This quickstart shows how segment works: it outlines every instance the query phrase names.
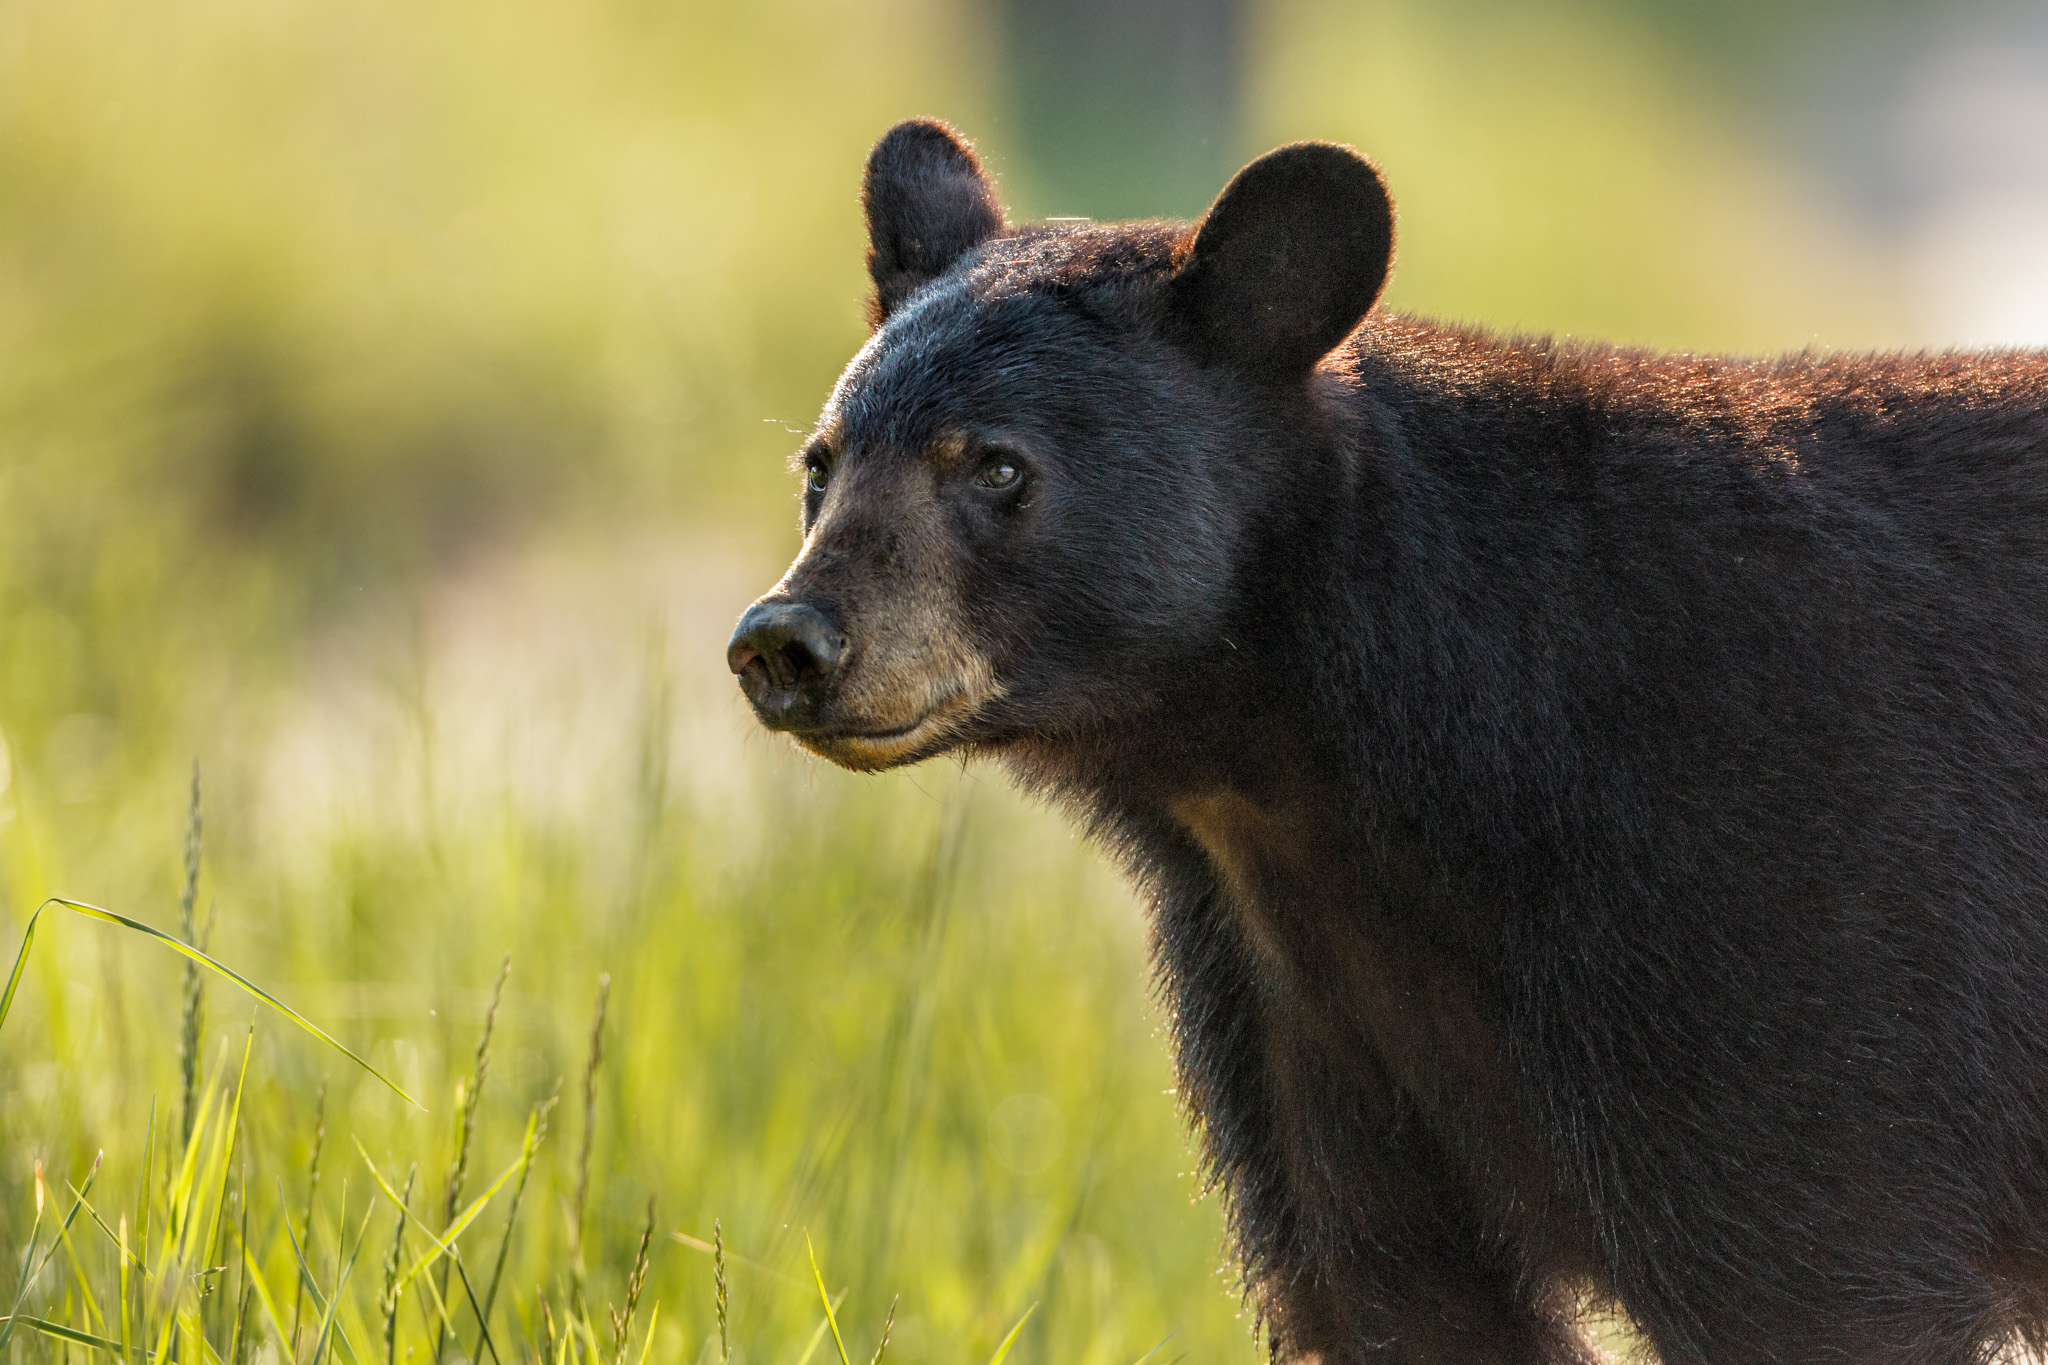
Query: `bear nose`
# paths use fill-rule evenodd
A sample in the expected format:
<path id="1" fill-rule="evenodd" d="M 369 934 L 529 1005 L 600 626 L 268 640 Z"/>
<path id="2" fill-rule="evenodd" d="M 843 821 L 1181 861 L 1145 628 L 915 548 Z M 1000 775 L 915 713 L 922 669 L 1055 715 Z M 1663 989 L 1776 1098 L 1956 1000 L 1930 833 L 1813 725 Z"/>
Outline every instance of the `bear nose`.
<path id="1" fill-rule="evenodd" d="M 738 676 L 742 689 L 765 721 L 792 725 L 806 719 L 827 682 L 846 659 L 849 641 L 822 611 L 804 603 L 786 602 L 757 602 L 742 615 L 727 650 L 728 667 Z"/>

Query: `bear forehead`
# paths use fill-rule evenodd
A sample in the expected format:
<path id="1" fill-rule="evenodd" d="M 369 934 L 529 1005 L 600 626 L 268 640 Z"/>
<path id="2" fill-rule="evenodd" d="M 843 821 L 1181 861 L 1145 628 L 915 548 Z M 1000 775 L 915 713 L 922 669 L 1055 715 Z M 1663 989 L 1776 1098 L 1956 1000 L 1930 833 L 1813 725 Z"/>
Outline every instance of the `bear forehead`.
<path id="1" fill-rule="evenodd" d="M 1104 225 L 1031 225 L 1010 230 L 968 253 L 953 268 L 908 298 L 867 341 L 842 373 L 816 430 L 836 449 L 893 444 L 917 446 L 989 418 L 1012 424 L 1049 393 L 1046 382 L 1055 373 L 1064 381 L 1113 358 L 1111 350 L 1094 343 L 1151 326 L 1166 283 L 1184 255 L 1187 227 L 1166 221 Z"/>
<path id="2" fill-rule="evenodd" d="M 961 262 L 965 286 L 974 297 L 991 300 L 1020 295 L 1079 296 L 1165 282 L 1184 256 L 1189 233 L 1184 224 L 1153 221 L 1104 225 L 1086 224 L 1024 227 L 990 239 Z"/>
<path id="3" fill-rule="evenodd" d="M 994 416 L 989 405 L 1010 413 L 1063 391 L 1071 381 L 1114 361 L 1119 352 L 1111 337 L 1145 325 L 1146 310 L 1140 300 L 1104 298 L 1115 283 L 1132 284 L 1147 278 L 1142 272 L 1113 271 L 1101 265 L 1103 254 L 1086 250 L 1057 258 L 1049 269 L 1039 270 L 1049 252 L 1005 253 L 966 264 L 913 295 L 871 336 L 843 373 L 820 424 L 839 440 L 904 439 L 918 429 Z M 1087 284 L 1074 283 L 1082 269 L 1097 272 Z"/>

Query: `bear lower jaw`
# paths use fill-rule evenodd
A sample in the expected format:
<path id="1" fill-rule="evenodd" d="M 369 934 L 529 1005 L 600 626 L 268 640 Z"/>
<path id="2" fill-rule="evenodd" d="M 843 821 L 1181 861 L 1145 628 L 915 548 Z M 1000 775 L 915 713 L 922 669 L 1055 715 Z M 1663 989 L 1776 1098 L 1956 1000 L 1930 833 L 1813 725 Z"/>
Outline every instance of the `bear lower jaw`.
<path id="1" fill-rule="evenodd" d="M 856 772 L 879 772 L 934 756 L 958 742 L 957 723 L 970 708 L 960 705 L 964 699 L 957 696 L 935 706 L 907 725 L 875 731 L 790 731 L 791 737 L 806 749 L 840 766 Z"/>
<path id="2" fill-rule="evenodd" d="M 849 703 L 848 697 L 834 698 L 805 718 L 809 723 L 793 724 L 756 713 L 765 725 L 784 732 L 809 752 L 855 772 L 877 772 L 914 763 L 966 745 L 982 746 L 989 736 L 970 732 L 986 730 L 987 709 L 1005 695 L 1005 689 L 994 680 L 984 662 L 922 687 L 899 686 L 874 695 L 875 712 Z M 916 707 L 913 718 L 891 725 L 893 719 Z"/>
<path id="3" fill-rule="evenodd" d="M 921 722 L 903 735 L 807 735 L 793 732 L 792 737 L 805 749 L 842 767 L 854 772 L 878 772 L 915 762 L 938 751 L 925 743 L 927 737 L 919 734 L 925 725 Z"/>

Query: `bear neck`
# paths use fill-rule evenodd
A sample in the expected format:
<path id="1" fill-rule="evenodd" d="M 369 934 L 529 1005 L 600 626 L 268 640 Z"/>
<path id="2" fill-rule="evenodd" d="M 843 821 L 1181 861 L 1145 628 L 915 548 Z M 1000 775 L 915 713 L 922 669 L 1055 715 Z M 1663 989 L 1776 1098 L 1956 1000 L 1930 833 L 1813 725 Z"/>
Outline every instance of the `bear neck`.
<path id="1" fill-rule="evenodd" d="M 1247 444 L 1261 498 L 1223 629 L 1235 646 L 1184 661 L 1141 714 L 1117 716 L 1094 730 L 1004 755 L 1024 783 L 1074 809 L 1138 873 L 1195 850 L 1243 895 L 1310 895 L 1308 880 L 1283 876 L 1331 850 L 1392 914 L 1441 916 L 1454 903 L 1465 931 L 1483 938 L 1494 933 L 1495 898 L 1452 892 L 1491 879 L 1489 871 L 1574 847 L 1584 786 L 1545 756 L 1567 751 L 1598 765 L 1604 738 L 1569 731 L 1586 674 L 1605 667 L 1577 641 L 1555 635 L 1556 598 L 1581 570 L 1575 541 L 1583 509 L 1563 477 L 1601 419 L 1599 394 L 1573 378 L 1598 360 L 1552 365 L 1550 350 L 1398 318 L 1372 320 L 1316 374 L 1304 409 L 1275 404 Z M 1475 393 L 1465 379 L 1477 351 L 1512 360 L 1490 390 Z"/>

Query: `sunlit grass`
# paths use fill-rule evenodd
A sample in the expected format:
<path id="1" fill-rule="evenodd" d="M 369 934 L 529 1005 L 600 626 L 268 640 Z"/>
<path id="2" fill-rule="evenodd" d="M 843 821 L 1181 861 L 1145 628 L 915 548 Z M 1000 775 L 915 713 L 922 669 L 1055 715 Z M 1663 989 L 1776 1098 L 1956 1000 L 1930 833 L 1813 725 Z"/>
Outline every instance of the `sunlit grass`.
<path id="1" fill-rule="evenodd" d="M 589 1103 L 570 1229 L 570 1274 L 554 1300 L 542 1289 L 517 1317 L 539 1316 L 540 1337 L 497 1344 L 490 1326 L 529 1179 L 555 1096 L 534 1105 L 513 1163 L 465 1204 L 464 1179 L 508 960 L 484 1019 L 474 1072 L 456 1091 L 456 1152 L 438 1225 L 414 1212 L 415 1161 L 397 1190 L 358 1141 L 353 1144 L 374 1189 L 391 1206 L 389 1250 L 374 1301 L 350 1287 L 379 1210 L 374 1196 L 351 1237 L 346 1193 L 336 1223 L 333 1277 L 325 1286 L 309 1255 L 315 1227 L 311 1199 L 298 1229 L 289 1216 L 263 1223 L 279 1225 L 290 1252 L 281 1272 L 292 1287 L 288 1314 L 276 1278 L 281 1253 L 250 1240 L 251 1213 L 250 1162 L 238 1147 L 254 1025 L 249 1029 L 231 1085 L 225 1064 L 204 1084 L 186 1072 L 183 1135 L 166 1153 L 166 1179 L 157 1183 L 149 1156 L 158 1138 L 153 1109 L 133 1223 L 123 1208 L 113 1228 L 88 1199 L 101 1169 L 98 1154 L 80 1184 L 67 1186 L 69 1209 L 46 1238 L 42 1228 L 49 1201 L 40 1162 L 34 1176 L 35 1213 L 8 1312 L 0 1318 L 0 1354 L 23 1328 L 62 1348 L 79 1347 L 123 1361 L 169 1360 L 245 1362 L 255 1341 L 262 1356 L 357 1365 L 375 1359 L 379 1339 L 385 1365 L 415 1356 L 532 1360 L 537 1365 L 645 1365 L 654 1345 L 660 1306 L 654 1305 L 636 1354 L 633 1335 L 658 1228 L 652 1197 L 625 1278 L 623 1307 L 606 1306 L 610 1343 L 604 1342 L 585 1296 L 581 1230 L 590 1178 Z M 108 912 L 72 907 L 164 943 L 255 994 L 368 1072 L 371 1068 L 239 975 L 156 930 Z M 480 1297 L 463 1252 L 463 1236 L 510 1185 L 502 1227 Z M 801 1357 L 807 1360 L 828 1328 L 842 1365 L 851 1365 L 832 1295 L 807 1235 L 806 1253 L 824 1313 Z M 714 1222 L 711 1274 L 721 1362 L 733 1360 L 722 1229 Z M 112 1275 L 95 1276 L 70 1235 L 82 1209 L 116 1262 Z M 601 1062 L 605 996 L 602 987 L 584 1086 L 589 1097 Z M 414 1288 L 424 1299 L 419 1343 L 402 1325 L 401 1309 Z M 1035 1303 L 998 1343 L 989 1365 L 1000 1365 L 1016 1345 Z M 892 1302 L 870 1362 L 879 1365 L 887 1353 L 896 1304 Z M 58 1268 L 63 1290 L 42 1283 L 61 1246 L 69 1264 Z M 465 1356 L 460 1349 L 463 1309 L 473 1324 L 474 1344 Z M 316 1119 L 316 1149 L 307 1184 L 316 1188 L 322 1122 Z M 407 1232 L 426 1245 L 408 1265 Z M 118 1307 L 110 1314 L 100 1307 L 111 1289 Z M 56 1299 L 55 1315 L 29 1308 Z M 251 1324 L 252 1304 L 265 1321 Z"/>
<path id="2" fill-rule="evenodd" d="M 215 908 L 210 955 L 329 1033 L 433 1111 L 424 1113 L 267 1006 L 251 1035 L 247 996 L 216 979 L 202 1002 L 205 1065 L 197 1098 L 182 1093 L 180 960 L 132 927 L 74 915 L 41 924 L 0 1040 L 9 1169 L 0 1165 L 0 1224 L 15 1247 L 30 1234 L 33 1160 L 76 1177 L 105 1149 L 102 1184 L 129 1191 L 130 1285 L 119 1287 L 117 1248 L 54 1260 L 23 1312 L 62 1330 L 120 1341 L 108 1304 L 130 1304 L 130 1343 L 231 1361 L 245 1292 L 249 1359 L 340 1360 L 702 1361 L 722 1332 L 735 1360 L 789 1360 L 836 1350 L 805 1250 L 813 1245 L 848 1356 L 869 1357 L 887 1327 L 889 1360 L 1128 1362 L 1168 1339 L 1162 1358 L 1252 1359 L 1254 1346 L 1222 1270 L 1217 1210 L 1199 1194 L 1151 1004 L 1139 924 L 1125 893 L 1059 822 L 980 775 L 942 767 L 871 783 L 812 766 L 726 712 L 702 738 L 704 702 L 690 678 L 642 677 L 605 732 L 565 704 L 573 747 L 555 751 L 526 716 L 529 743 L 589 764 L 550 770 L 579 801 L 565 810 L 502 766 L 446 764 L 489 696 L 452 715 L 433 686 L 399 705 L 423 707 L 441 759 L 406 752 L 418 734 L 366 725 L 352 741 L 390 735 L 368 770 L 401 800 L 365 810 L 339 794 L 253 847 L 231 837 L 267 801 L 220 774 L 197 900 Z M 185 828 L 164 819 L 157 874 L 84 873 L 103 900 L 183 902 Z M 18 853 L 68 810 L 23 781 L 0 839 Z M 699 763 L 748 769 L 707 784 L 675 746 L 694 715 Z M 639 1277 L 641 1333 L 622 1358 L 611 1311 L 624 1315 Z M 197 1220 L 221 1223 L 223 1241 L 163 1238 Z M 39 1333 L 8 1348 L 45 1358 L 56 1339 Z M 538 646 L 512 656 L 543 676 L 551 665 Z M 166 773 L 156 788 L 178 809 L 184 780 Z"/>
<path id="3" fill-rule="evenodd" d="M 725 1047 L 623 1034 L 617 1015 L 591 1030 L 565 1116 L 559 1078 L 542 1087 L 492 1075 L 495 1051 L 537 1041 L 515 1008 L 500 1026 L 497 999 L 483 1006 L 483 1039 L 440 1113 L 422 1120 L 376 1081 L 365 1092 L 344 1067 L 320 1102 L 278 1074 L 277 1055 L 320 1046 L 285 1021 L 217 1035 L 207 1077 L 170 1104 L 152 1101 L 140 1129 L 109 1153 L 136 1196 L 60 1237 L 29 1218 L 16 1316 L 48 1355 L 60 1343 L 141 1358 L 347 1360 L 446 1358 L 620 1363 L 642 1289 L 660 1311 L 630 1358 L 697 1360 L 727 1314 L 734 1359 L 796 1355 L 820 1324 L 799 1291 L 804 1244 L 823 1242 L 844 1307 L 829 1321 L 833 1343 L 896 1328 L 892 1358 L 1132 1358 L 1184 1321 L 1172 1308 L 1175 1285 L 1135 1283 L 1131 1263 L 1162 1259 L 1199 1289 L 1219 1247 L 1211 1219 L 1188 1216 L 1185 1177 L 1125 1167 L 1148 1128 L 1152 1161 L 1175 1162 L 1170 1105 L 1131 1132 L 1123 1079 L 1106 1074 L 1063 1115 L 1073 1134 L 995 1134 L 1013 1169 L 986 1166 L 988 1098 L 1003 1063 L 935 1037 L 937 1027 L 973 1029 L 974 1001 L 936 1002 L 912 986 L 908 1008 L 873 991 L 826 1013 L 870 1020 L 837 1040 L 855 1065 L 834 1085 L 796 1045 L 780 1056 L 733 1057 L 734 1032 L 773 1027 L 742 1012 L 719 1021 Z M 939 935 L 959 932 L 939 859 L 965 856 L 934 851 L 912 875 L 913 963 L 931 971 Z M 713 1286 L 726 1272 L 694 1251 L 705 1220 L 673 1212 L 723 1207 L 713 1245 L 732 1227 L 750 1232 L 729 1300 Z M 798 943 L 761 944 L 814 990 L 827 985 L 849 941 L 814 934 L 826 962 Z M 1117 1284 L 1098 1284 L 1110 1246 L 1164 1235 L 1184 1244 L 1119 1261 Z M 1250 1349 L 1228 1310 L 1195 1318 L 1226 1354 Z M 1073 1001 L 1046 998 L 1040 1030 L 1073 1028 Z M 731 1093 L 733 1113 L 702 1113 L 705 1083 Z M 1146 1211 L 1143 1191 L 1101 1189 L 1107 1178 L 1144 1184 L 1166 1207 Z M 801 1011 L 804 998 L 770 987 L 761 1006 Z M 471 1159 L 489 1150 L 498 1167 L 464 1186 Z M 669 1021 L 641 1010 L 633 1031 L 670 1031 Z M 663 1128 L 696 1132 L 694 1147 L 659 1141 Z M 648 1088 L 648 1051 L 672 1088 Z M 445 1196 L 421 1203 L 410 1192 L 421 1183 Z M 395 1036 L 385 1055 L 418 1057 Z M 785 1075 L 735 1072 L 750 1061 Z M 1032 1040 L 1006 1029 L 1005 1051 Z M 216 996 L 210 1014 L 239 1015 Z"/>

